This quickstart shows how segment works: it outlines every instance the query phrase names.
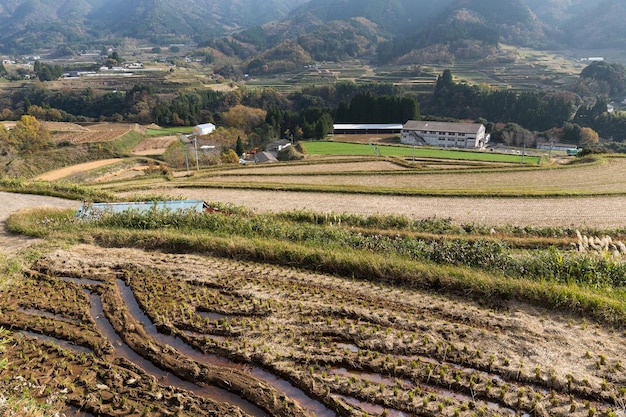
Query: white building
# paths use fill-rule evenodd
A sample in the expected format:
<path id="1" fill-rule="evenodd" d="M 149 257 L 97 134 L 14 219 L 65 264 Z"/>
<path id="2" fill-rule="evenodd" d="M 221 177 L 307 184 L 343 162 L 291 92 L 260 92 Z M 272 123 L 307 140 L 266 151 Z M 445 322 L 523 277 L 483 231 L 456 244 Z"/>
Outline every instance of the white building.
<path id="1" fill-rule="evenodd" d="M 333 134 L 397 134 L 401 132 L 403 125 L 401 124 L 333 124 Z"/>
<path id="2" fill-rule="evenodd" d="M 192 130 L 191 136 L 199 136 L 208 135 L 213 132 L 216 128 L 215 124 L 209 123 L 205 123 L 207 124 L 200 124 L 195 126 Z"/>
<path id="3" fill-rule="evenodd" d="M 484 125 L 475 123 L 459 123 L 445 122 L 423 121 L 415 121 L 411 120 L 404 124 L 401 134 L 401 143 L 411 145 L 427 145 L 440 147 L 461 148 L 482 148 L 488 143 L 490 136 L 486 133 Z"/>

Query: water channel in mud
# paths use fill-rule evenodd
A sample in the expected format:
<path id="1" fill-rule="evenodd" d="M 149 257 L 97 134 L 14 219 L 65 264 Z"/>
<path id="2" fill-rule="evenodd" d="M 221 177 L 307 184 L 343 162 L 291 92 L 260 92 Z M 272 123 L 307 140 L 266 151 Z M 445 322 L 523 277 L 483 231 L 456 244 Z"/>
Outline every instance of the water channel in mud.
<path id="1" fill-rule="evenodd" d="M 318 401 L 309 397 L 301 390 L 295 387 L 289 382 L 276 376 L 270 372 L 256 366 L 251 367 L 231 361 L 218 355 L 206 354 L 198 351 L 177 337 L 160 333 L 156 327 L 140 307 L 130 287 L 123 280 L 118 280 L 117 285 L 122 298 L 132 316 L 143 325 L 147 333 L 161 343 L 172 347 L 181 353 L 199 363 L 222 367 L 238 369 L 247 372 L 272 386 L 316 416 L 321 417 L 335 417 L 336 413 L 328 408 Z"/>
<path id="2" fill-rule="evenodd" d="M 267 413 L 252 403 L 234 394 L 220 388 L 212 386 L 199 386 L 193 383 L 185 381 L 169 372 L 162 370 L 135 352 L 121 339 L 105 316 L 99 295 L 90 291 L 89 287 L 103 284 L 98 281 L 86 279 L 72 278 L 62 278 L 63 280 L 82 286 L 90 301 L 90 313 L 98 329 L 114 348 L 116 356 L 130 361 L 158 380 L 163 384 L 192 392 L 196 395 L 216 401 L 237 406 L 250 415 L 262 417 L 269 417 Z M 49 337 L 29 332 L 25 335 L 43 340 L 49 340 L 76 351 L 80 347 Z"/>
<path id="3" fill-rule="evenodd" d="M 228 403 L 236 406 L 253 416 L 268 416 L 268 414 L 255 405 L 238 396 L 220 388 L 212 386 L 199 386 L 190 382 L 183 380 L 169 372 L 163 370 L 159 368 L 152 363 L 135 352 L 121 339 L 105 316 L 99 296 L 90 292 L 90 312 L 95 321 L 98 328 L 114 347 L 116 356 L 126 359 L 138 366 L 164 384 L 189 391 L 199 396 L 211 399 L 215 401 Z"/>
<path id="4" fill-rule="evenodd" d="M 29 331 L 23 330 L 17 333 L 39 341 L 43 343 L 48 342 L 59 346 L 60 348 L 73 351 L 77 353 L 82 353 L 93 354 L 92 350 L 86 347 L 76 345 L 67 341 L 59 339 L 53 337 Z"/>

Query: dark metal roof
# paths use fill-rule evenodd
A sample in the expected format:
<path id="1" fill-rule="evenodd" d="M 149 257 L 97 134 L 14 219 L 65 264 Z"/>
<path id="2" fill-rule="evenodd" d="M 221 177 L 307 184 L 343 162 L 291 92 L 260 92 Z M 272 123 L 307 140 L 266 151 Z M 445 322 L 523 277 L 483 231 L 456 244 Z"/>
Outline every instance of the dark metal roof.
<path id="1" fill-rule="evenodd" d="M 445 132 L 464 133 L 473 134 L 477 133 L 483 124 L 471 123 L 438 122 L 434 121 L 415 121 L 411 120 L 404 124 L 403 129 L 408 130 L 426 131 Z"/>

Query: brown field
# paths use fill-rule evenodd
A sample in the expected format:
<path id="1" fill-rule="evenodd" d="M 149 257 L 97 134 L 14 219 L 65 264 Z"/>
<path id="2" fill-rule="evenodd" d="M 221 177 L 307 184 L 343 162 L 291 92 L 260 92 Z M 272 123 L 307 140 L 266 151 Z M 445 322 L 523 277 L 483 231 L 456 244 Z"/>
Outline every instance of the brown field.
<path id="1" fill-rule="evenodd" d="M 296 168 L 289 166 L 226 171 L 227 177 L 214 174 L 210 177 L 202 178 L 203 182 L 215 184 L 227 182 L 264 183 L 310 185 L 329 185 L 349 187 L 368 187 L 375 192 L 377 188 L 403 190 L 410 192 L 426 191 L 445 195 L 463 193 L 467 194 L 506 195 L 524 194 L 539 195 L 548 193 L 567 194 L 617 194 L 626 193 L 626 182 L 623 177 L 626 170 L 626 158 L 609 158 L 601 165 L 562 166 L 554 169 L 516 170 L 503 171 L 499 170 L 466 173 L 434 172 L 396 168 L 399 174 L 387 173 L 383 175 L 341 175 L 347 172 L 344 166 L 338 166 L 331 164 L 316 166 L 300 166 Z M 370 167 L 364 163 L 359 165 L 348 164 L 353 170 L 370 171 Z M 392 164 L 385 164 L 384 169 L 389 170 Z M 334 175 L 319 175 L 325 171 Z M 384 167 L 381 161 L 377 167 Z M 256 174 L 273 174 L 268 176 Z"/>
<path id="2" fill-rule="evenodd" d="M 552 314 L 517 303 L 499 302 L 497 306 L 480 305 L 459 299 L 265 265 L 200 256 L 151 253 L 127 249 L 108 249 L 85 245 L 53 252 L 35 263 L 29 277 L 9 288 L 1 302 L 0 324 L 12 326 L 14 332 L 27 331 L 5 350 L 13 369 L 0 370 L 2 378 L 17 371 L 32 378 L 36 392 L 63 393 L 69 406 L 99 415 L 169 415 L 182 407 L 186 415 L 240 415 L 242 407 L 248 415 L 307 416 L 450 416 L 531 414 L 561 416 L 604 415 L 623 406 L 626 381 L 623 371 L 625 335 L 572 316 Z M 70 345 L 59 351 L 60 340 L 86 348 L 80 351 Z M 210 392 L 203 389 L 206 383 L 220 388 Z"/>
<path id="3" fill-rule="evenodd" d="M 175 196 L 243 206 L 262 211 L 276 211 L 297 209 L 366 215 L 383 214 L 395 214 L 415 218 L 449 218 L 458 223 L 471 223 L 497 225 L 569 226 L 583 228 L 624 228 L 626 224 L 623 214 L 626 210 L 626 184 L 623 180 L 623 174 L 626 170 L 626 158 L 610 158 L 601 164 L 585 164 L 542 169 L 485 170 L 481 172 L 454 173 L 444 169 L 437 173 L 402 167 L 386 161 L 347 161 L 343 159 L 330 163 L 276 166 L 254 166 L 218 171 L 202 171 L 189 177 L 177 176 L 175 181 L 125 182 L 122 189 L 117 183 L 101 184 L 102 188 L 124 193 L 124 188 L 142 190 L 149 184 L 150 190 Z M 335 185 L 339 190 L 357 186 L 359 193 L 282 191 L 283 184 L 323 186 Z M 412 196 L 375 194 L 387 190 L 417 194 Z M 275 184 L 276 190 L 254 190 L 254 183 L 264 186 Z M 228 189 L 243 185 L 247 189 Z M 420 197 L 420 192 L 433 195 Z"/>
<path id="4" fill-rule="evenodd" d="M 178 140 L 178 136 L 172 135 L 174 136 L 150 137 L 146 138 L 142 140 L 139 144 L 132 149 L 132 154 L 140 156 L 155 155 L 162 155 L 167 149 L 170 144 Z"/>
<path id="5" fill-rule="evenodd" d="M 408 169 L 395 163 L 388 161 L 363 161 L 356 157 L 354 161 L 308 164 L 284 166 L 270 166 L 247 165 L 242 169 L 231 172 L 235 175 L 250 176 L 257 174 L 267 175 L 268 174 L 278 175 L 287 173 L 292 174 L 315 174 L 331 172 L 343 172 L 347 173 L 354 172 L 366 172 L 377 173 L 387 171 L 404 171 Z"/>
<path id="6" fill-rule="evenodd" d="M 53 181 L 66 178 L 75 175 L 83 173 L 92 170 L 116 164 L 120 162 L 120 159 L 109 159 L 105 160 L 101 160 L 71 166 L 48 172 L 35 178 L 36 180 L 47 181 Z"/>
<path id="7" fill-rule="evenodd" d="M 83 125 L 78 125 L 70 123 L 63 123 L 45 122 L 44 126 L 51 131 L 51 138 L 56 142 L 87 143 L 108 142 L 122 136 L 132 130 L 138 130 L 142 129 L 138 125 L 126 124 L 99 123 Z"/>
<path id="8" fill-rule="evenodd" d="M 459 224 L 475 224 L 499 226 L 511 225 L 518 226 L 564 226 L 578 228 L 626 228 L 626 196 L 564 198 L 480 198 L 448 197 L 416 197 L 365 195 L 348 195 L 329 193 L 241 190 L 186 188 L 162 188 L 157 191 L 176 196 L 247 207 L 260 212 L 291 210 L 309 210 L 322 212 L 345 213 L 364 215 L 402 215 L 412 219 L 433 218 L 449 219 Z"/>

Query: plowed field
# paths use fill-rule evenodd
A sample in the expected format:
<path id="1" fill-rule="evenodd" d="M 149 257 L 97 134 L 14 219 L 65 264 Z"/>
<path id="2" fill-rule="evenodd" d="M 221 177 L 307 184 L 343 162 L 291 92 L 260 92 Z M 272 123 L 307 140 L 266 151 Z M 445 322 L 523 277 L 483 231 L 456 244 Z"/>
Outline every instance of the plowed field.
<path id="1" fill-rule="evenodd" d="M 0 370 L 0 377 L 13 376 L 16 369 L 36 382 L 33 391 L 66 396 L 66 403 L 97 415 L 169 415 L 181 409 L 186 415 L 395 416 L 535 415 L 572 416 L 606 415 L 623 409 L 626 380 L 623 373 L 625 336 L 572 316 L 556 315 L 515 303 L 500 303 L 496 309 L 463 300 L 261 264 L 250 264 L 203 256 L 150 253 L 137 250 L 104 249 L 85 245 L 54 252 L 34 264 L 29 278 L 12 287 L 2 299 L 0 325 L 50 336 L 47 342 L 32 339 L 32 333 L 14 336 L 17 341 L 5 353 L 13 367 Z M 56 347 L 61 341 L 85 347 L 88 353 Z M 108 332 L 102 321 L 108 321 L 115 332 Z M 158 369 L 177 377 L 170 381 Z"/>

